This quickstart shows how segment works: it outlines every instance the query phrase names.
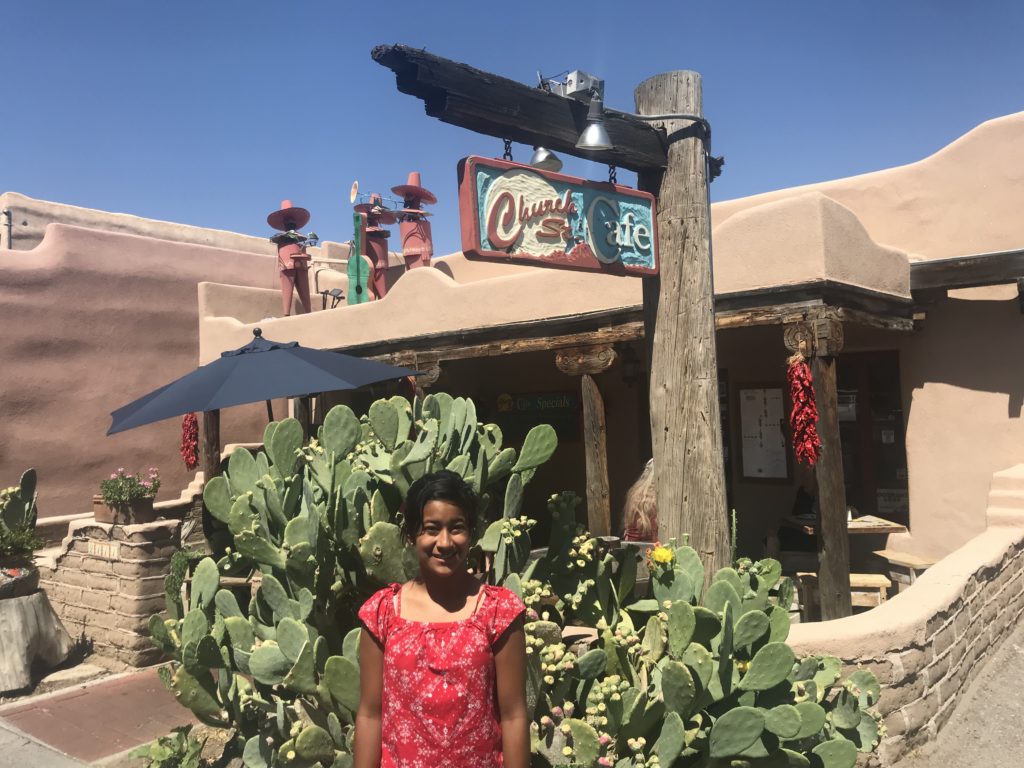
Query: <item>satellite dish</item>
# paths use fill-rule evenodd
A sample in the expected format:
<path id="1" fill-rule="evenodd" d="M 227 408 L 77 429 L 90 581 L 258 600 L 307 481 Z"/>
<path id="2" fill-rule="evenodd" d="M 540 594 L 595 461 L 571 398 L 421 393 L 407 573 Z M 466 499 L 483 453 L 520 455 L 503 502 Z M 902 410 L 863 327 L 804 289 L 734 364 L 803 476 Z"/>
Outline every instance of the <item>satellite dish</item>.
<path id="1" fill-rule="evenodd" d="M 358 180 L 355 180 L 352 185 L 350 191 L 349 199 L 351 204 L 354 204 L 357 198 L 359 186 L 358 184 Z"/>

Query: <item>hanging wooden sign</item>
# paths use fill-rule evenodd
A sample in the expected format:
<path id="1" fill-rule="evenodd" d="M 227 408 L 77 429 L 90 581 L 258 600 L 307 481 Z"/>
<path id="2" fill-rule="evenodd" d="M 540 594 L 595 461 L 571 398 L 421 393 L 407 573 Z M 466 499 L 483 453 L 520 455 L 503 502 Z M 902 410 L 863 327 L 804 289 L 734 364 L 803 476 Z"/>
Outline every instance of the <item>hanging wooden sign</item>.
<path id="1" fill-rule="evenodd" d="M 623 274 L 652 275 L 658 272 L 656 213 L 654 196 L 617 184 L 595 182 L 546 171 L 508 161 L 471 156 L 460 161 L 458 168 L 460 209 L 463 251 L 468 258 L 511 261 Z"/>

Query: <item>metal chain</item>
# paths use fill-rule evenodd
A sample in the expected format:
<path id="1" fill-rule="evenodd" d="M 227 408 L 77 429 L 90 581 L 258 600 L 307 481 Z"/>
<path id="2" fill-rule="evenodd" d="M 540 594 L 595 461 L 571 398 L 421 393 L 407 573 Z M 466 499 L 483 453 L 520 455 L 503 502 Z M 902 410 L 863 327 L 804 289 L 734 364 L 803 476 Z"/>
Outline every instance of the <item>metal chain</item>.
<path id="1" fill-rule="evenodd" d="M 616 184 L 617 182 L 617 170 L 615 165 L 608 165 L 608 179 L 609 183 Z"/>
<path id="2" fill-rule="evenodd" d="M 512 148 L 512 141 L 508 139 L 504 139 L 504 151 L 502 157 L 502 159 L 509 161 L 513 161 Z"/>

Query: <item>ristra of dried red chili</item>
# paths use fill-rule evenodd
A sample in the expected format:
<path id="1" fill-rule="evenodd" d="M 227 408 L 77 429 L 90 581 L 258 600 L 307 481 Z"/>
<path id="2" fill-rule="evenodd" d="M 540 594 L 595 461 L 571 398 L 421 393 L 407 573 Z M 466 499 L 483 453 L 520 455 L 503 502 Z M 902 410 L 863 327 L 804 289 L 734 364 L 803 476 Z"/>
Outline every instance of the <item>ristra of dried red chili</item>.
<path id="1" fill-rule="evenodd" d="M 198 464 L 198 421 L 195 413 L 188 413 L 183 417 L 182 428 L 182 434 L 180 452 L 181 457 L 185 464 L 187 470 L 192 471 Z"/>
<path id="2" fill-rule="evenodd" d="M 809 466 L 814 466 L 820 454 L 821 443 L 816 426 L 818 418 L 811 369 L 803 355 L 798 352 L 788 359 L 787 378 L 789 383 L 792 406 L 790 421 L 797 461 L 805 463 Z"/>

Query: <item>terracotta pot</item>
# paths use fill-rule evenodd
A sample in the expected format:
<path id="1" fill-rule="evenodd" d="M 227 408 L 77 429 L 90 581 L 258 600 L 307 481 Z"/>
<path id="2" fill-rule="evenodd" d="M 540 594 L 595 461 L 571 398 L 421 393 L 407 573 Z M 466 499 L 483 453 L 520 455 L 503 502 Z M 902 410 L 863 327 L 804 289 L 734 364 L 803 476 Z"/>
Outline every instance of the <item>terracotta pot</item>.
<path id="1" fill-rule="evenodd" d="M 157 518 L 153 505 L 154 499 L 150 497 L 134 499 L 125 503 L 109 505 L 103 502 L 102 496 L 96 494 L 93 498 L 93 514 L 96 522 L 108 524 L 123 525 L 128 525 L 151 522 Z"/>

